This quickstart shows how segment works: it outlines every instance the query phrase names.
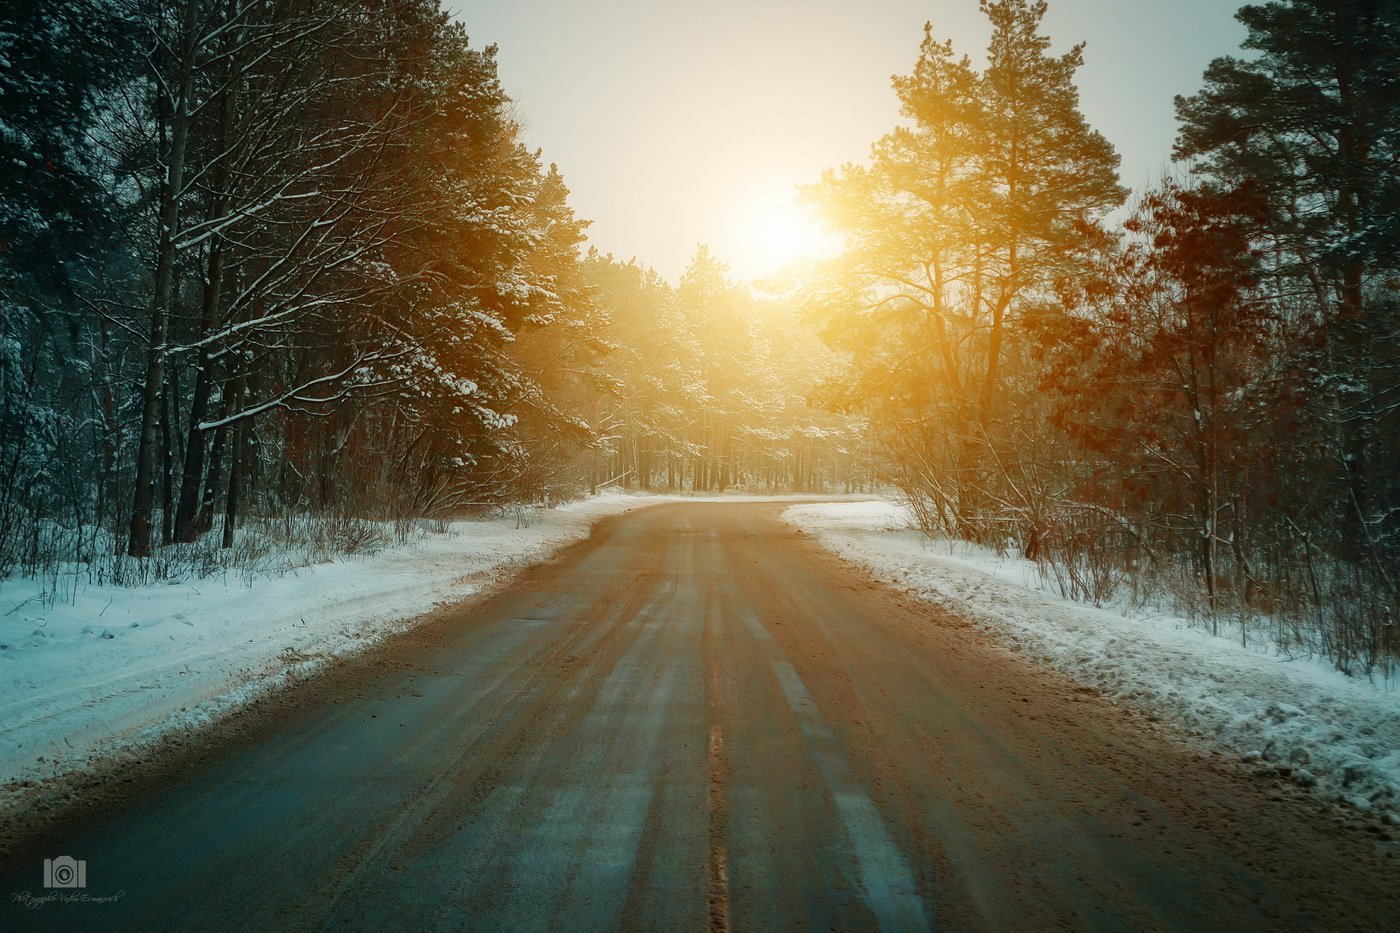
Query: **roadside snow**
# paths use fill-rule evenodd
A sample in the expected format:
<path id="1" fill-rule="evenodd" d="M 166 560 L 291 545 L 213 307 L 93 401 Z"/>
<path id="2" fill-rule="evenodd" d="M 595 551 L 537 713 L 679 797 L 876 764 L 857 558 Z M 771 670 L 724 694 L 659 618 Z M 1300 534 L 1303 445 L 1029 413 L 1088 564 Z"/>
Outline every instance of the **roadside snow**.
<path id="1" fill-rule="evenodd" d="M 365 557 L 345 557 L 273 578 L 248 580 L 218 577 L 139 587 L 85 586 L 69 598 L 47 606 L 34 580 L 0 582 L 0 787 L 21 780 L 39 781 L 170 733 L 207 723 L 295 675 L 305 674 L 407 626 L 438 603 L 460 599 L 587 536 L 593 523 L 608 516 L 679 497 L 610 495 L 537 512 L 529 526 L 517 529 L 515 519 L 455 522 L 447 531 Z"/>
<path id="2" fill-rule="evenodd" d="M 1187 729 L 1209 746 L 1225 750 L 1357 810 L 1376 810 L 1385 821 L 1400 825 L 1400 692 L 1341 675 L 1322 662 L 1286 659 L 1263 648 L 1252 649 L 1189 627 L 1184 619 L 1141 613 L 1125 615 L 1073 603 L 1043 589 L 1035 565 L 962 543 L 930 541 L 914 529 L 905 508 L 889 502 L 842 502 L 795 506 L 782 513 L 788 522 L 811 533 L 827 548 L 919 598 L 945 606 L 998 635 L 1009 646 L 1058 669 L 1115 700 L 1130 703 Z"/>

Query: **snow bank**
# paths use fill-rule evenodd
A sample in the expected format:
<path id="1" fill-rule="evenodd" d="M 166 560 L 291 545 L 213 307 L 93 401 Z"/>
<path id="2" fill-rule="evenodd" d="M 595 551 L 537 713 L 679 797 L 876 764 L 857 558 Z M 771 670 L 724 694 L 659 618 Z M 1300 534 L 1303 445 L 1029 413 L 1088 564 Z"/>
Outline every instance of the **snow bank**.
<path id="1" fill-rule="evenodd" d="M 1010 646 L 1119 701 L 1128 702 L 1187 729 L 1207 745 L 1225 750 L 1358 810 L 1378 810 L 1387 822 L 1400 825 L 1400 696 L 1392 686 L 1352 680 L 1317 661 L 1284 659 L 1265 647 L 1250 649 L 1187 626 L 1181 618 L 1144 614 L 1121 614 L 1076 604 L 1043 589 L 1035 564 L 960 543 L 930 541 L 913 528 L 907 511 L 889 501 L 799 505 L 784 511 L 786 521 L 813 534 L 827 548 L 916 596 L 950 608 L 996 634 Z"/>
<path id="2" fill-rule="evenodd" d="M 669 498 L 612 495 L 537 512 L 528 527 L 517 528 L 515 518 L 453 523 L 446 532 L 361 557 L 348 556 L 276 577 L 252 580 L 213 578 L 132 588 L 89 586 L 48 607 L 34 580 L 0 582 L 0 786 L 23 780 L 36 781 L 171 732 L 204 724 L 296 674 L 304 674 L 403 628 L 437 604 L 461 598 L 588 535 L 594 521 Z"/>

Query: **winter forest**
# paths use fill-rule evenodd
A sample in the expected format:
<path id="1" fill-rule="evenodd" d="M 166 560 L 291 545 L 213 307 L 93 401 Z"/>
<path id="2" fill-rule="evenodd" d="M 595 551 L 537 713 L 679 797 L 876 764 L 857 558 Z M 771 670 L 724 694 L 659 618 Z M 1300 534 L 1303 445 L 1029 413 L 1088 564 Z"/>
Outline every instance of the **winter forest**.
<path id="1" fill-rule="evenodd" d="M 351 552 L 427 523 L 519 506 L 552 504 L 612 486 L 658 491 L 899 492 L 929 535 L 968 540 L 1036 561 L 1066 596 L 1096 604 L 1126 590 L 1138 601 L 1166 601 L 1199 621 L 1366 674 L 1400 657 L 1400 3 L 1390 0 L 1283 0 L 1241 9 L 1248 42 L 1175 98 L 1179 127 L 1169 175 L 1144 192 L 1124 188 L 1113 143 L 1087 123 L 1076 84 L 1083 48 L 1053 53 L 1042 1 L 982 0 L 992 37 L 986 51 L 952 47 L 933 24 L 909 40 L 912 69 L 892 82 L 903 116 L 860 163 L 830 168 L 799 197 L 843 247 L 754 289 L 732 278 L 723 257 L 702 246 L 679 281 L 588 246 L 588 222 L 570 208 L 567 171 L 526 146 L 494 58 L 433 0 L 59 0 L 7 4 L 0 16 L 0 575 L 127 585 L 233 569 L 292 542 Z"/>

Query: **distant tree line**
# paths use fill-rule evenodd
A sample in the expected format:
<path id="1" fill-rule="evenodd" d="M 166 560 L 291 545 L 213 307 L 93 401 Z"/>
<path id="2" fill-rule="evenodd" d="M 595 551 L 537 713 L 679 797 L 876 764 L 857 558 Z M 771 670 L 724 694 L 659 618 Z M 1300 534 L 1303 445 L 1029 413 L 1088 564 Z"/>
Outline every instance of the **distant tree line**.
<path id="1" fill-rule="evenodd" d="M 1113 148 L 1084 122 L 1074 81 L 1082 48 L 1055 55 L 1041 30 L 1044 2 L 982 0 L 993 33 L 982 69 L 927 31 L 914 73 L 894 80 L 904 123 L 874 145 L 870 164 L 832 170 L 806 192 L 849 245 L 807 292 L 808 310 L 853 363 L 830 389 L 840 407 L 869 415 L 886 477 L 904 491 L 926 529 L 1017 551 L 1037 561 L 1073 596 L 1100 601 L 1127 586 L 1184 601 L 1212 626 L 1267 618 L 1278 644 L 1331 657 L 1343 669 L 1368 671 L 1400 653 L 1400 191 L 1400 5 L 1390 0 L 1288 0 L 1241 9 L 1249 56 L 1213 61 L 1199 93 L 1178 99 L 1180 174 L 1126 204 Z"/>
<path id="2" fill-rule="evenodd" d="M 869 491 L 877 483 L 861 419 L 813 405 L 814 395 L 838 362 L 790 301 L 754 297 L 748 289 L 728 280 L 726 267 L 705 247 L 700 248 L 676 288 L 632 262 L 624 265 L 592 253 L 584 268 L 610 318 L 603 333 L 617 350 L 602 360 L 615 391 L 596 396 L 589 420 L 604 436 L 590 459 L 590 486 L 611 482 L 648 489 L 720 492 L 733 488 L 780 491 Z"/>
<path id="3" fill-rule="evenodd" d="M 233 547 L 241 525 L 307 515 L 382 521 L 451 516 L 481 504 L 565 497 L 611 481 L 641 486 L 825 488 L 844 481 L 852 449 L 830 414 L 783 420 L 805 406 L 768 366 L 777 335 L 750 343 L 745 303 L 708 258 L 678 291 L 636 268 L 581 254 L 586 223 L 573 215 L 562 176 L 523 145 L 490 48 L 478 49 L 433 0 L 57 0 L 6 5 L 0 22 L 0 577 L 59 563 L 109 567 L 119 579 L 146 579 L 167 546 Z"/>

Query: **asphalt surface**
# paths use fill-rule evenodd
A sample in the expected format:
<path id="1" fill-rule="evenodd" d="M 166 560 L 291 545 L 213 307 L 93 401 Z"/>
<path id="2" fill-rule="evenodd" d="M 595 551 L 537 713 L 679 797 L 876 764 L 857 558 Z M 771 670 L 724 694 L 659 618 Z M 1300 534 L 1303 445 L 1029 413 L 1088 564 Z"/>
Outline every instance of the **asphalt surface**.
<path id="1" fill-rule="evenodd" d="M 0 929 L 478 929 L 482 930 L 1083 929 L 1105 930 L 1384 929 L 1400 917 L 1400 865 L 1390 844 L 1343 822 L 1322 804 L 1249 776 L 1153 724 L 1012 655 L 960 620 L 878 586 L 777 521 L 775 505 L 688 504 L 646 508 L 603 524 L 592 538 L 491 596 L 439 612 L 416 631 L 257 710 L 257 721 L 170 752 L 173 763 L 110 775 L 39 837 L 10 840 L 0 861 Z M 20 893 L 44 896 L 42 858 L 66 854 L 86 862 L 86 902 L 24 903 Z"/>

